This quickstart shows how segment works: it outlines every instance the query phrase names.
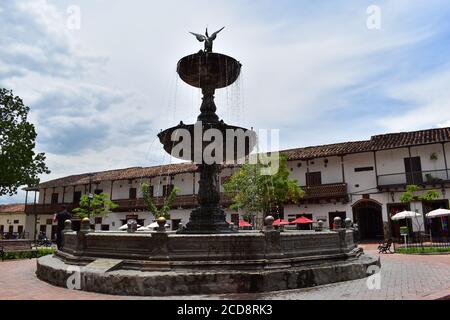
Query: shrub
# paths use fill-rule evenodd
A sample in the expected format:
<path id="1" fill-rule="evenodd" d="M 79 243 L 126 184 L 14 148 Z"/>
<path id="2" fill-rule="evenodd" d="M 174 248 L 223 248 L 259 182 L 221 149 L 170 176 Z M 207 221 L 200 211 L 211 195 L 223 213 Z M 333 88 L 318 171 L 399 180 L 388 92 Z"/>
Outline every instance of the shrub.
<path id="1" fill-rule="evenodd" d="M 35 258 L 35 257 L 39 258 L 43 256 L 54 254 L 55 250 L 56 249 L 50 248 L 41 248 L 37 250 L 37 254 L 36 252 L 5 252 L 3 258 L 5 260 L 13 260 L 26 259 Z"/>

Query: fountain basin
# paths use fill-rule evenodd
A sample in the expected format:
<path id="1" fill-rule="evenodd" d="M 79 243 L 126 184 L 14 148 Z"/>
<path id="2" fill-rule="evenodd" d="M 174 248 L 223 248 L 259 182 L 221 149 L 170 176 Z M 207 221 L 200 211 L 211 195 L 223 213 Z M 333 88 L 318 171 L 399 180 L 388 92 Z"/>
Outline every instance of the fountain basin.
<path id="1" fill-rule="evenodd" d="M 272 231 L 209 235 L 184 235 L 162 232 L 138 233 L 130 234 L 123 232 L 68 232 L 64 234 L 65 248 L 54 255 L 40 258 L 37 264 L 37 275 L 40 279 L 65 288 L 70 277 L 77 270 L 82 290 L 112 294 L 149 296 L 222 293 L 256 292 L 293 289 L 361 278 L 369 276 L 368 266 L 380 265 L 379 258 L 364 254 L 353 242 L 353 231 L 344 229 L 339 231 L 309 232 L 300 231 L 284 232 Z"/>
<path id="2" fill-rule="evenodd" d="M 238 61 L 233 58 L 223 54 L 210 52 L 206 53 L 202 51 L 201 52 L 184 57 L 178 62 L 177 71 L 182 80 L 192 86 L 199 88 L 212 88 L 217 89 L 226 87 L 234 83 L 240 75 L 241 65 Z"/>

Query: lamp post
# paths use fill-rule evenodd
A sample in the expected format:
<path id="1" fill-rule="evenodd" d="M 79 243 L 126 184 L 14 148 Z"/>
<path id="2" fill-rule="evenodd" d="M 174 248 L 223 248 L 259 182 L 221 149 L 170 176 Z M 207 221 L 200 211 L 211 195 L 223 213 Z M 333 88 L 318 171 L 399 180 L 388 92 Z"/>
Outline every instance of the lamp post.
<path id="1" fill-rule="evenodd" d="M 92 181 L 93 173 L 90 173 L 89 176 L 89 192 L 88 196 L 89 202 L 89 206 L 90 208 L 90 203 L 93 199 L 92 188 Z"/>

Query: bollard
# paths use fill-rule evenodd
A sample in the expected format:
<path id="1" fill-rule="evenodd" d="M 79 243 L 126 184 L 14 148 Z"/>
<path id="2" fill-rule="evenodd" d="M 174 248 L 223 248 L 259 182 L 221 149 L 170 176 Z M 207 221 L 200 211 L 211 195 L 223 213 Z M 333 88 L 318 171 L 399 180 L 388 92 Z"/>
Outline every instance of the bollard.
<path id="1" fill-rule="evenodd" d="M 265 218 L 265 230 L 268 231 L 274 230 L 273 224 L 275 220 L 273 216 L 270 215 Z"/>
<path id="2" fill-rule="evenodd" d="M 159 232 L 166 232 L 166 227 L 165 229 L 166 222 L 166 218 L 162 217 L 159 217 L 157 220 L 158 227 L 157 230 Z"/>
<path id="3" fill-rule="evenodd" d="M 333 221 L 334 223 L 334 229 L 341 229 L 342 227 L 342 219 L 339 217 L 335 217 Z"/>

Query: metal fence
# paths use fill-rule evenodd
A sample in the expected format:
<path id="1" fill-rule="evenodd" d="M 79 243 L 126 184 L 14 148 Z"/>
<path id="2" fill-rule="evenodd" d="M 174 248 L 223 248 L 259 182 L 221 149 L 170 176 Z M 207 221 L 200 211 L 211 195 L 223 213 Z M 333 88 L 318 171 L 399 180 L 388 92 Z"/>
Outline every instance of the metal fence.
<path id="1" fill-rule="evenodd" d="M 3 232 L 5 233 L 1 233 L 1 239 L 9 240 L 22 239 L 29 239 L 29 232 L 24 232 L 20 233 L 16 232 L 11 233 L 7 232 Z"/>

